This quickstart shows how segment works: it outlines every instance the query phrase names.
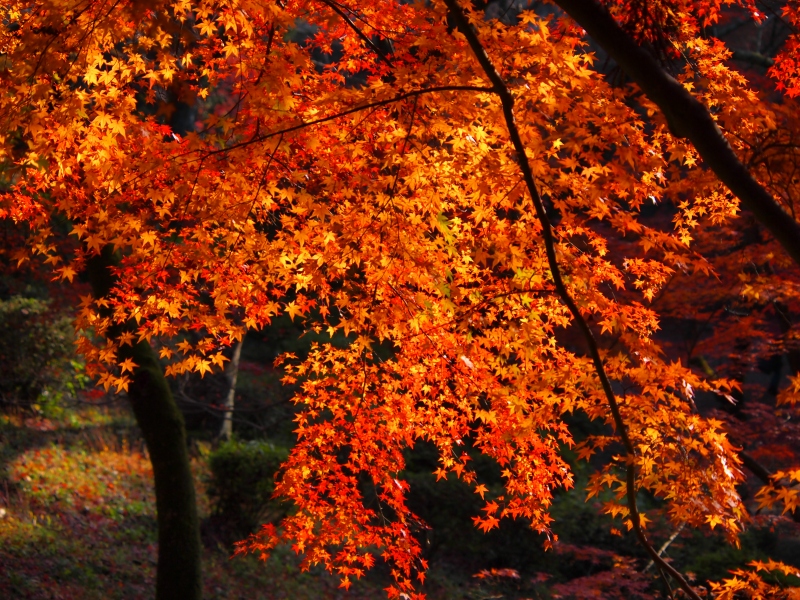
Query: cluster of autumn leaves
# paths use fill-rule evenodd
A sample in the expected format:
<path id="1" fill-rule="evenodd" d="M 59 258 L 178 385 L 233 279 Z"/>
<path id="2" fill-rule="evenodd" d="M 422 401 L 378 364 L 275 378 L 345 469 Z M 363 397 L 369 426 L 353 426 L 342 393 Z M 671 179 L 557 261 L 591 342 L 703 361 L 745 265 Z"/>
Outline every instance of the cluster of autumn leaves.
<path id="1" fill-rule="evenodd" d="M 736 199 L 703 165 L 691 143 L 676 137 L 650 101 L 627 86 L 612 86 L 580 28 L 556 11 L 514 11 L 513 18 L 487 20 L 467 2 L 457 4 L 514 100 L 514 124 L 526 150 L 523 157 L 512 144 L 508 119 L 494 86 L 445 3 L 220 0 L 132 1 L 14 0 L 4 3 L 0 33 L 0 214 L 24 232 L 26 244 L 11 253 L 15 264 L 39 259 L 71 283 L 96 253 L 111 245 L 120 255 L 111 295 L 83 298 L 76 323 L 80 349 L 102 386 L 124 391 L 137 364 L 117 360 L 119 347 L 143 339 L 157 342 L 168 374 L 207 373 L 225 362 L 222 350 L 284 312 L 325 336 L 347 335 L 346 347 L 320 342 L 307 357 L 283 357 L 287 383 L 298 384 L 298 442 L 282 472 L 277 490 L 297 506 L 292 516 L 244 544 L 243 550 L 265 551 L 288 539 L 309 563 L 322 563 L 348 582 L 372 566 L 376 547 L 392 565 L 396 583 L 389 595 L 411 597 L 426 568 L 417 535 L 426 526 L 405 506 L 404 452 L 421 439 L 435 444 L 441 457 L 437 477 L 457 476 L 487 493 L 469 465 L 469 450 L 491 455 L 503 469 L 505 493 L 489 498 L 475 525 L 488 531 L 504 517 L 521 517 L 550 538 L 548 507 L 557 490 L 572 486 L 572 474 L 559 449 L 576 444 L 565 418 L 577 411 L 607 425 L 606 434 L 579 440 L 581 459 L 609 447 L 622 454 L 596 468 L 589 495 L 611 488 L 618 496 L 603 509 L 630 522 L 626 465 L 635 472 L 634 486 L 662 499 L 674 524 L 720 527 L 734 540 L 748 514 L 735 489 L 745 475 L 721 422 L 700 416 L 694 401 L 700 391 L 728 397 L 738 389 L 736 378 L 692 369 L 677 339 L 659 334 L 663 319 L 710 320 L 720 303 L 751 303 L 746 334 L 724 319 L 699 340 L 708 359 L 724 365 L 719 341 L 745 334 L 776 351 L 793 347 L 793 325 L 776 332 L 765 312 L 779 304 L 789 315 L 797 306 L 797 268 L 769 238 L 747 242 Z M 793 36 L 774 66 L 783 105 L 728 64 L 729 50 L 701 32 L 720 17 L 720 3 L 673 0 L 654 3 L 618 1 L 607 5 L 637 40 L 658 49 L 668 41 L 667 68 L 710 109 L 723 133 L 792 217 L 797 190 L 794 156 L 796 73 Z M 554 275 L 542 234 L 552 227 L 555 257 L 566 293 L 597 340 L 618 407 L 613 409 Z M 528 164 L 549 222 L 542 222 L 521 171 Z M 664 30 L 636 17 L 645 5 L 671 16 Z M 795 509 L 798 493 L 785 485 L 773 502 Z M 107 335 L 116 324 L 134 320 L 136 334 Z M 362 498 L 364 480 L 374 487 L 379 509 Z M 618 446 L 620 418 L 634 453 Z M 312 35 L 297 40 L 299 23 Z M 799 18 L 790 2 L 785 19 Z M 782 396 L 793 405 L 797 389 Z"/>

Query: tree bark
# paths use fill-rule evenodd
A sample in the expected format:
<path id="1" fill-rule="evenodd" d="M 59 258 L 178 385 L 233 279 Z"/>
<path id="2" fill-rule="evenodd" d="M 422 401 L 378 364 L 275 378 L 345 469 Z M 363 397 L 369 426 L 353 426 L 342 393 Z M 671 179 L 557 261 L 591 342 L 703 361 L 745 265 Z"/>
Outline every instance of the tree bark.
<path id="1" fill-rule="evenodd" d="M 800 226 L 753 176 L 735 153 L 705 105 L 698 100 L 679 82 L 669 75 L 653 57 L 636 43 L 617 23 L 607 9 L 593 0 L 555 0 L 620 66 L 639 86 L 647 97 L 658 106 L 666 118 L 673 135 L 690 140 L 705 163 L 753 215 L 763 225 L 768 229 L 796 263 L 800 265 Z"/>
<path id="2" fill-rule="evenodd" d="M 234 407 L 236 384 L 237 386 L 238 371 L 242 347 L 244 339 L 236 344 L 230 364 L 228 373 L 229 387 L 225 403 L 225 411 L 223 417 L 223 421 L 219 435 L 220 439 L 227 441 L 231 439 L 232 433 L 232 418 Z"/>
<path id="3" fill-rule="evenodd" d="M 184 419 L 175 402 L 155 352 L 147 341 L 141 341 L 131 346 L 123 346 L 119 352 L 119 360 L 131 358 L 137 366 L 128 389 L 128 395 L 135 418 L 145 440 L 154 474 L 157 511 L 158 549 L 156 600 L 200 600 L 202 593 L 201 564 L 201 548 L 195 492 L 187 447 Z M 116 262 L 113 250 L 107 246 L 101 254 L 86 265 L 95 298 L 105 297 L 113 287 L 114 277 L 110 269 Z M 136 326 L 132 321 L 124 325 L 115 326 L 108 335 L 114 337 Z"/>

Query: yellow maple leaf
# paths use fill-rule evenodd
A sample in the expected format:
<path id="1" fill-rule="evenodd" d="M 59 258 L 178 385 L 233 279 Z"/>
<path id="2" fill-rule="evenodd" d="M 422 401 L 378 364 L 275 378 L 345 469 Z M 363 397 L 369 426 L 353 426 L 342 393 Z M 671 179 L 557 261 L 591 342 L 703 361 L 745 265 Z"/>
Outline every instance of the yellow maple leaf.
<path id="1" fill-rule="evenodd" d="M 121 373 L 125 373 L 127 371 L 133 373 L 134 368 L 138 366 L 131 358 L 129 358 L 119 364 L 121 371 Z"/>
<path id="2" fill-rule="evenodd" d="M 206 372 L 210 373 L 212 370 L 210 364 L 211 364 L 208 360 L 202 359 L 198 359 L 195 365 L 194 370 L 200 373 L 202 379 Z"/>

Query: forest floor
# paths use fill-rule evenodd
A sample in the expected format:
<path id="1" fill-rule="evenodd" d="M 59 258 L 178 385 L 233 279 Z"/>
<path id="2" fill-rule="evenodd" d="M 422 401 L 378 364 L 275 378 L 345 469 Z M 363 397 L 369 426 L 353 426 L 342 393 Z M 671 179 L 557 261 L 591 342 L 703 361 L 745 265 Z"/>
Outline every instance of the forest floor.
<path id="1" fill-rule="evenodd" d="M 157 552 L 154 496 L 150 463 L 131 418 L 121 409 L 81 408 L 52 419 L 0 415 L 0 599 L 120 599 L 153 597 Z M 302 573 L 292 552 L 280 551 L 264 564 L 255 557 L 231 557 L 232 548 L 205 539 L 203 562 L 205 598 L 276 598 L 299 599 L 345 598 L 336 578 L 320 572 Z M 204 489 L 206 474 L 201 449 L 195 448 L 193 460 L 201 519 L 209 517 L 210 505 Z M 381 586 L 373 582 L 360 582 L 346 598 L 381 598 Z"/>
<path id="2" fill-rule="evenodd" d="M 0 599 L 70 600 L 144 599 L 153 597 L 157 552 L 154 490 L 149 460 L 131 415 L 121 406 L 95 407 L 83 405 L 50 418 L 0 414 Z M 462 525 L 448 517 L 436 530 L 445 529 L 444 546 L 450 545 L 450 555 L 463 555 L 471 548 L 473 561 L 433 561 L 424 590 L 430 600 L 538 600 L 561 597 L 642 599 L 656 597 L 652 572 L 646 578 L 636 546 L 608 534 L 609 524 L 595 516 L 596 507 L 588 506 L 581 491 L 560 495 L 553 508 L 562 541 L 554 552 L 542 553 L 541 545 L 526 528 L 505 529 L 477 538 L 466 516 Z M 204 545 L 203 568 L 204 599 L 381 599 L 391 581 L 386 568 L 376 568 L 345 593 L 336 577 L 316 568 L 303 573 L 298 559 L 289 548 L 279 548 L 265 563 L 254 556 L 234 557 L 232 544 L 223 540 L 211 514 L 213 508 L 205 489 L 209 474 L 205 459 L 211 446 L 195 441 L 191 445 Z M 800 540 L 796 534 L 780 537 L 769 527 L 749 533 L 742 550 L 731 549 L 716 538 L 685 530 L 669 551 L 677 564 L 698 574 L 699 579 L 723 577 L 728 569 L 765 556 L 765 549 L 793 563 Z M 473 494 L 439 484 L 442 496 L 431 495 L 440 511 L 457 512 Z M 655 533 L 657 541 L 670 535 L 670 529 Z M 474 571 L 496 566 L 482 572 L 490 576 L 476 579 Z M 522 565 L 534 566 L 535 570 L 523 573 Z M 417 485 L 427 489 L 422 478 Z M 521 570 L 501 568 L 510 565 Z"/>

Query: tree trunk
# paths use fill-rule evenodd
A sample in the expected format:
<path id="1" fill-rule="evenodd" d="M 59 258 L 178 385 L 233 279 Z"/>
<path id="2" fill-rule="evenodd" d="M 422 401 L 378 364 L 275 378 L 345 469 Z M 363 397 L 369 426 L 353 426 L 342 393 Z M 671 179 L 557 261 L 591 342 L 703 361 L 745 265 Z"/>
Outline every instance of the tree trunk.
<path id="1" fill-rule="evenodd" d="M 219 435 L 220 439 L 226 441 L 230 440 L 232 435 L 232 416 L 234 407 L 235 393 L 238 375 L 238 371 L 243 341 L 243 338 L 235 347 L 228 371 L 229 387 L 225 403 L 225 410 L 222 424 Z"/>
<path id="2" fill-rule="evenodd" d="M 154 474 L 157 511 L 158 549 L 156 600 L 200 600 L 202 593 L 201 564 L 201 547 L 194 485 L 191 472 L 183 417 L 177 406 L 156 355 L 148 342 L 142 341 L 132 346 L 123 346 L 119 353 L 119 360 L 132 359 L 138 366 L 134 371 L 128 394 L 135 418 L 145 440 Z M 94 293 L 97 298 L 107 295 L 113 285 L 114 277 L 109 269 L 116 261 L 112 250 L 107 246 L 101 254 L 86 265 Z M 135 328 L 133 322 L 113 328 L 108 336 L 117 336 L 125 330 Z"/>

